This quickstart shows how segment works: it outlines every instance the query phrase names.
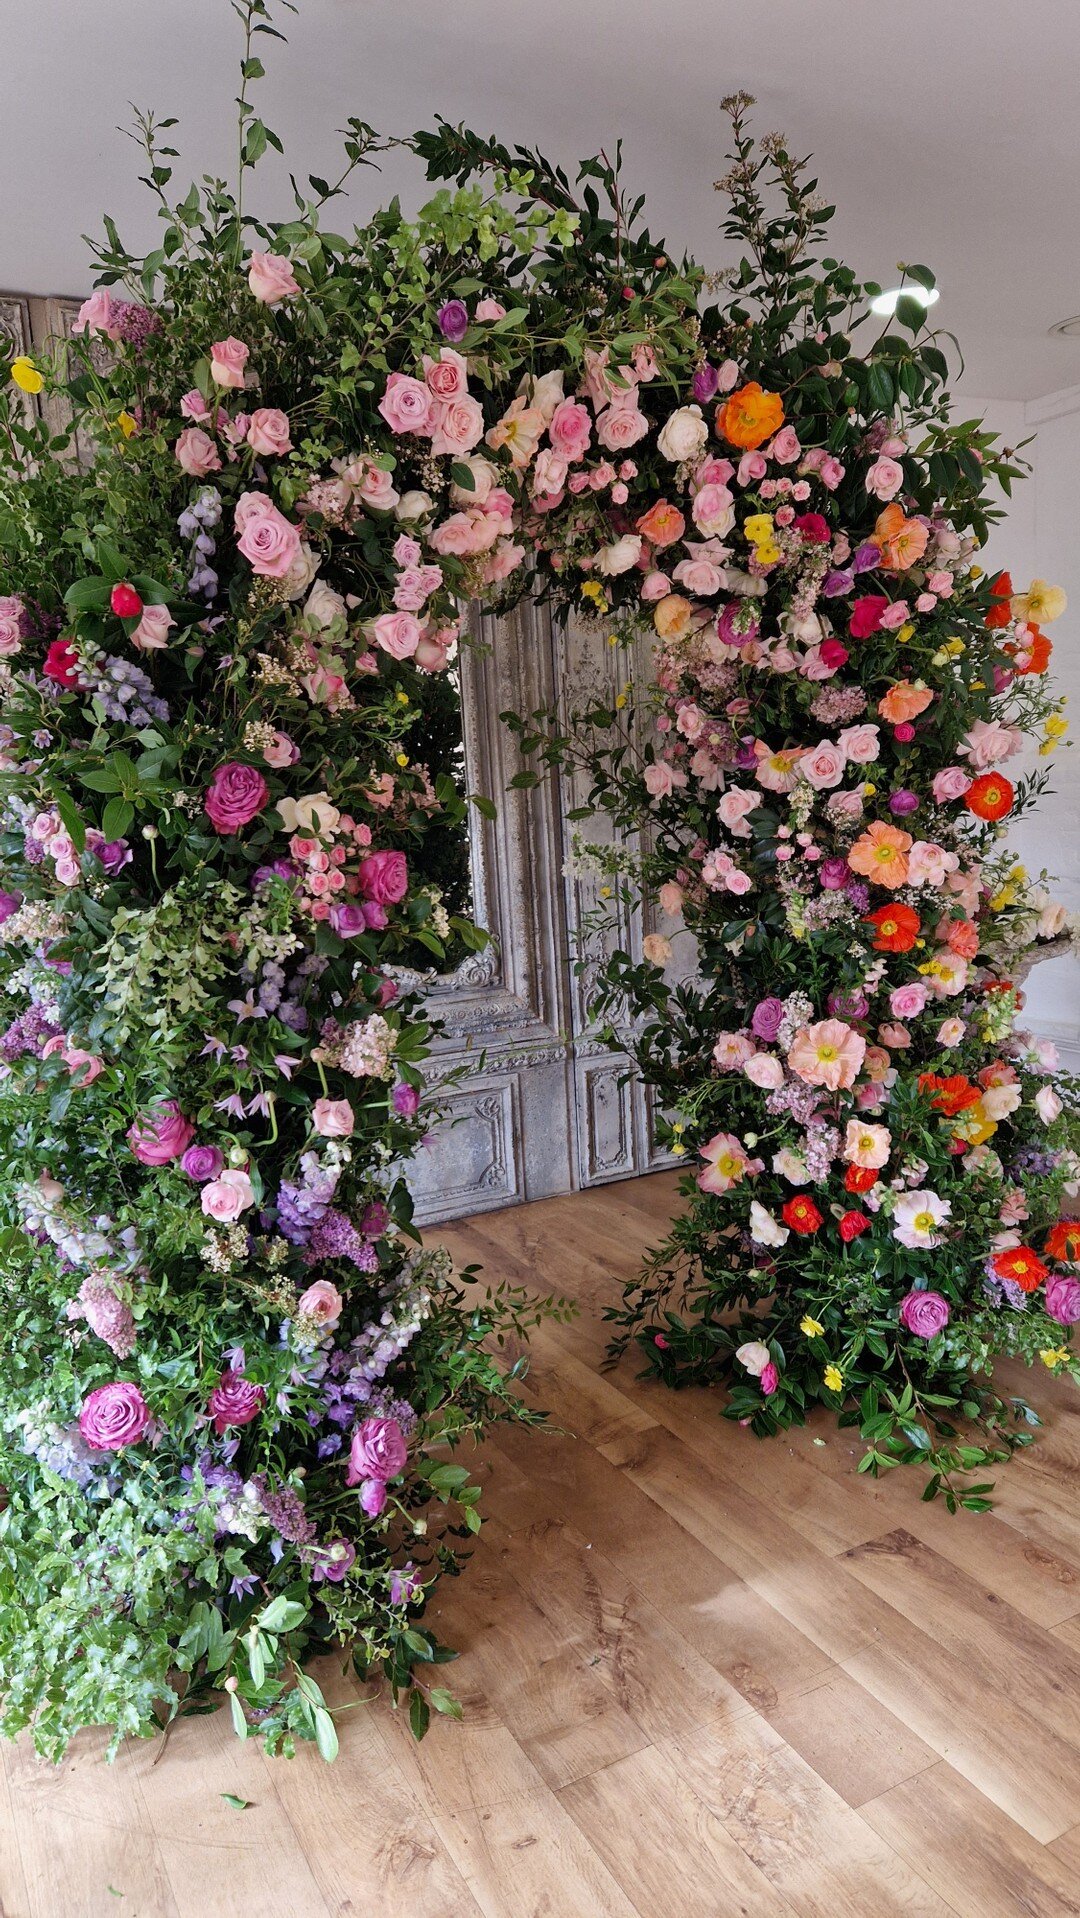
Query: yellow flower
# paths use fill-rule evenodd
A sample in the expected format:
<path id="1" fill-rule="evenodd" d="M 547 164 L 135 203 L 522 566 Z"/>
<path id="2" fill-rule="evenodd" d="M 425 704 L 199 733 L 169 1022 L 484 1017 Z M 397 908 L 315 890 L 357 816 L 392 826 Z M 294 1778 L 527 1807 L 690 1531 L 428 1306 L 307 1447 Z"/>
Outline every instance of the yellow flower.
<path id="1" fill-rule="evenodd" d="M 771 515 L 763 513 L 749 516 L 744 523 L 743 531 L 748 542 L 754 545 L 763 545 L 772 541 L 774 530 L 774 522 Z"/>
<path id="2" fill-rule="evenodd" d="M 1016 892 L 1013 886 L 1005 885 L 990 899 L 990 908 L 995 914 L 1000 912 L 1016 902 Z"/>
<path id="3" fill-rule="evenodd" d="M 409 696 L 406 692 L 399 690 L 396 695 L 397 702 L 403 706 L 408 706 L 409 702 Z"/>
<path id="4" fill-rule="evenodd" d="M 1055 713 L 1048 716 L 1044 724 L 1044 731 L 1048 738 L 1062 738 L 1068 733 L 1068 722 L 1063 715 Z"/>
<path id="5" fill-rule="evenodd" d="M 618 694 L 614 702 L 616 710 L 623 710 L 626 706 L 628 702 L 628 696 L 625 692 Z"/>
<path id="6" fill-rule="evenodd" d="M 11 363 L 10 376 L 15 385 L 22 391 L 28 394 L 40 393 L 44 384 L 43 377 L 28 356 L 20 355 Z"/>
<path id="7" fill-rule="evenodd" d="M 685 1156 L 687 1149 L 686 1145 L 680 1141 L 672 1143 L 670 1150 L 673 1156 Z"/>
<path id="8" fill-rule="evenodd" d="M 824 1332 L 823 1325 L 807 1313 L 800 1322 L 800 1330 L 807 1338 L 815 1338 L 823 1336 Z"/>
<path id="9" fill-rule="evenodd" d="M 763 565 L 773 565 L 781 558 L 781 552 L 779 547 L 774 541 L 770 540 L 757 545 L 754 550 L 754 558 Z"/>
<path id="10" fill-rule="evenodd" d="M 823 1380 L 827 1389 L 833 1392 L 839 1392 L 843 1384 L 843 1378 L 842 1373 L 836 1365 L 830 1364 L 825 1367 Z"/>
<path id="11" fill-rule="evenodd" d="M 899 643 L 908 643 L 914 634 L 915 628 L 913 623 L 907 622 L 897 631 L 897 639 Z"/>
<path id="12" fill-rule="evenodd" d="M 134 417 L 124 409 L 117 416 L 116 423 L 126 440 L 131 437 L 138 431 L 138 423 Z"/>
<path id="13" fill-rule="evenodd" d="M 1050 1369 L 1067 1362 L 1070 1355 L 1068 1349 L 1063 1347 L 1040 1349 L 1039 1356 L 1046 1367 Z"/>
<path id="14" fill-rule="evenodd" d="M 408 766 L 409 762 L 407 753 L 399 752 L 395 757 L 399 767 L 404 768 Z"/>
<path id="15" fill-rule="evenodd" d="M 1053 622 L 1066 610 L 1067 596 L 1061 588 L 1052 586 L 1043 579 L 1034 579 L 1026 593 L 1012 596 L 1010 607 L 1013 618 L 1040 625 Z"/>

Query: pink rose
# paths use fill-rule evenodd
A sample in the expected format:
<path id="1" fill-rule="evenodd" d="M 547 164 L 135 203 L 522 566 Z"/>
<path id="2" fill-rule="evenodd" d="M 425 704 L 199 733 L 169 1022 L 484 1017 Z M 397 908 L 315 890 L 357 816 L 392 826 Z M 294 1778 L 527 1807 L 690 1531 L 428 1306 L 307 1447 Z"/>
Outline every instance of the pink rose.
<path id="1" fill-rule="evenodd" d="M 348 1100 L 333 1100 L 327 1097 L 321 1097 L 314 1104 L 312 1111 L 312 1123 L 314 1131 L 320 1136 L 328 1138 L 349 1138 L 353 1133 L 355 1121 L 354 1111 Z"/>
<path id="2" fill-rule="evenodd" d="M 685 785 L 687 780 L 684 774 L 678 774 L 675 768 L 667 761 L 658 760 L 648 765 L 645 770 L 644 779 L 647 791 L 654 798 L 662 798 L 670 795 L 677 783 Z"/>
<path id="3" fill-rule="evenodd" d="M 98 288 L 81 306 L 71 329 L 73 334 L 99 333 L 115 341 L 120 337 L 120 309 L 107 288 Z"/>
<path id="4" fill-rule="evenodd" d="M 425 384 L 411 376 L 392 371 L 389 376 L 384 394 L 377 409 L 392 431 L 397 434 L 409 433 L 426 436 L 432 432 L 434 410 L 432 396 Z"/>
<path id="5" fill-rule="evenodd" d="M 601 446 L 610 452 L 623 451 L 636 444 L 646 435 L 649 429 L 648 419 L 634 401 L 633 395 L 627 394 L 625 404 L 616 400 L 602 411 L 596 422 L 597 437 Z"/>
<path id="6" fill-rule="evenodd" d="M 216 1434 L 221 1437 L 229 1428 L 248 1424 L 257 1417 L 266 1400 L 266 1392 L 262 1386 L 247 1380 L 240 1371 L 228 1367 L 220 1376 L 219 1383 L 212 1391 L 207 1403 L 207 1410 L 213 1422 Z"/>
<path id="7" fill-rule="evenodd" d="M 746 822 L 748 815 L 762 804 L 760 792 L 733 786 L 723 793 L 717 806 L 717 815 L 721 822 L 734 837 L 747 838 L 751 837 L 751 829 Z"/>
<path id="8" fill-rule="evenodd" d="M 875 724 L 863 723 L 842 730 L 838 735 L 838 745 L 848 761 L 854 764 L 867 764 L 876 761 L 880 754 L 880 730 Z"/>
<path id="9" fill-rule="evenodd" d="M 670 917 L 678 916 L 682 909 L 684 896 L 682 888 L 674 882 L 664 882 L 660 888 L 658 898 L 662 911 Z"/>
<path id="10" fill-rule="evenodd" d="M 884 502 L 892 500 L 900 490 L 904 482 L 903 467 L 894 459 L 887 457 L 880 457 L 869 469 L 865 477 L 866 492 Z"/>
<path id="11" fill-rule="evenodd" d="M 640 590 L 642 600 L 649 603 L 665 598 L 671 591 L 671 582 L 668 576 L 658 571 L 652 571 L 644 579 Z"/>
<path id="12" fill-rule="evenodd" d="M 488 296 L 480 300 L 476 305 L 473 318 L 475 322 L 491 322 L 505 317 L 506 311 L 505 307 L 495 298 Z"/>
<path id="13" fill-rule="evenodd" d="M 967 758 L 975 769 L 982 770 L 1007 760 L 1020 750 L 1023 744 L 1023 735 L 1020 728 L 997 719 L 987 721 L 979 719 L 973 723 L 957 750 L 960 756 Z"/>
<path id="14" fill-rule="evenodd" d="M 1048 1315 L 1062 1325 L 1069 1325 L 1080 1322 L 1080 1283 L 1072 1276 L 1061 1274 L 1053 1274 L 1045 1282 L 1045 1308 Z"/>
<path id="15" fill-rule="evenodd" d="M 695 597 L 709 597 L 715 595 L 725 583 L 725 574 L 709 559 L 697 558 L 682 560 L 676 565 L 673 572 L 673 578 Z"/>
<path id="16" fill-rule="evenodd" d="M 781 465 L 793 465 L 799 458 L 802 449 L 795 429 L 789 425 L 785 425 L 774 436 L 769 449 L 769 453 L 772 459 Z"/>
<path id="17" fill-rule="evenodd" d="M 434 399 L 445 402 L 462 398 L 467 394 L 467 360 L 450 347 L 443 347 L 438 360 L 433 360 L 425 355 L 423 361 L 426 385 Z"/>
<path id="18" fill-rule="evenodd" d="M 243 389 L 245 382 L 245 370 L 250 351 L 249 347 L 234 337 L 230 336 L 224 340 L 216 342 L 210 347 L 210 372 L 212 380 L 222 389 Z"/>
<path id="19" fill-rule="evenodd" d="M 194 1136 L 195 1128 L 183 1115 L 176 1100 L 167 1100 L 147 1113 L 140 1114 L 128 1130 L 127 1137 L 134 1156 L 144 1166 L 161 1166 L 181 1157 Z"/>
<path id="20" fill-rule="evenodd" d="M 822 741 L 819 745 L 808 750 L 799 760 L 799 774 L 816 790 L 824 790 L 838 786 L 844 775 L 847 760 L 839 747 L 828 741 Z"/>
<path id="21" fill-rule="evenodd" d="M 457 455 L 469 453 L 481 439 L 484 431 L 483 413 L 479 402 L 470 395 L 447 401 L 435 401 L 433 405 L 431 451 L 433 455 Z"/>
<path id="22" fill-rule="evenodd" d="M 298 763 L 300 756 L 300 750 L 284 731 L 275 731 L 272 743 L 264 749 L 263 756 L 265 763 L 274 770 L 281 770 Z"/>
<path id="23" fill-rule="evenodd" d="M 405 896 L 408 885 L 408 870 L 406 856 L 400 850 L 385 849 L 370 854 L 359 863 L 358 872 L 362 896 L 367 900 L 383 905 L 398 903 Z"/>
<path id="24" fill-rule="evenodd" d="M 727 485 L 709 484 L 702 486 L 693 499 L 691 510 L 694 521 L 699 530 L 707 536 L 723 537 L 730 531 L 734 522 L 734 511 L 732 495 Z"/>
<path id="25" fill-rule="evenodd" d="M 249 445 L 261 457 L 281 456 L 291 450 L 290 427 L 287 415 L 278 408 L 257 408 L 251 416 L 247 436 Z"/>
<path id="26" fill-rule="evenodd" d="M 274 305 L 283 299 L 300 291 L 289 260 L 284 256 L 267 253 L 252 252 L 249 260 L 248 279 L 249 288 L 256 300 L 263 304 Z"/>
<path id="27" fill-rule="evenodd" d="M 336 1286 L 330 1281 L 324 1279 L 313 1282 L 297 1301 L 297 1316 L 306 1318 L 321 1326 L 327 1327 L 337 1324 L 343 1308 L 343 1299 Z"/>
<path id="28" fill-rule="evenodd" d="M 401 1473 L 407 1461 L 407 1446 L 400 1426 L 394 1418 L 370 1417 L 363 1420 L 355 1429 L 352 1435 L 346 1481 L 351 1486 L 365 1480 L 374 1480 L 383 1483 Z"/>
<path id="29" fill-rule="evenodd" d="M 932 783 L 932 791 L 935 802 L 940 805 L 960 798 L 965 794 L 971 782 L 968 774 L 958 767 L 951 766 L 943 769 L 934 775 Z"/>
<path id="30" fill-rule="evenodd" d="M 571 464 L 583 458 L 591 440 L 591 418 L 588 408 L 582 402 L 566 399 L 557 406 L 549 424 L 548 431 L 552 447 Z"/>
<path id="31" fill-rule="evenodd" d="M 249 1176 L 243 1169 L 226 1169 L 217 1178 L 203 1185 L 200 1197 L 202 1213 L 219 1223 L 232 1224 L 254 1203 L 254 1190 Z"/>
<path id="32" fill-rule="evenodd" d="M 285 518 L 264 494 L 244 493 L 235 508 L 235 521 L 238 534 L 238 547 L 257 575 L 286 580 L 301 555 L 301 542 L 299 530 Z"/>
<path id="33" fill-rule="evenodd" d="M 78 1423 L 83 1440 L 90 1449 L 101 1451 L 118 1451 L 139 1441 L 144 1435 L 151 1422 L 149 1409 L 138 1386 L 130 1382 L 117 1381 L 97 1388 L 88 1394 L 81 1407 Z"/>
<path id="34" fill-rule="evenodd" d="M 168 644 L 168 632 L 176 623 L 167 606 L 160 604 L 145 604 L 138 623 L 130 634 L 130 642 L 137 650 L 146 651 L 164 649 Z"/>
<path id="35" fill-rule="evenodd" d="M 919 982 L 900 986 L 891 992 L 889 1000 L 890 1010 L 894 1018 L 904 1020 L 915 1017 L 924 1010 L 929 994 L 926 984 Z"/>
<path id="36" fill-rule="evenodd" d="M 193 477 L 202 477 L 221 470 L 222 463 L 215 444 L 208 434 L 200 426 L 183 430 L 179 435 L 174 446 L 175 455 L 184 472 Z"/>
<path id="37" fill-rule="evenodd" d="M 256 767 L 239 762 L 227 762 L 215 771 L 204 801 L 204 808 L 215 830 L 222 835 L 231 835 L 238 832 L 264 809 L 270 796 L 266 781 Z"/>
<path id="38" fill-rule="evenodd" d="M 917 1337 L 928 1340 L 935 1336 L 949 1322 L 950 1310 L 947 1302 L 941 1294 L 933 1291 L 911 1291 L 901 1300 L 899 1308 L 900 1321 L 910 1333 Z"/>
<path id="39" fill-rule="evenodd" d="M 25 608 L 21 599 L 14 595 L 0 597 L 0 657 L 11 658 L 20 651 L 24 635 L 24 624 Z"/>
<path id="40" fill-rule="evenodd" d="M 743 1063 L 744 1074 L 753 1084 L 763 1089 L 776 1090 L 783 1084 L 785 1075 L 781 1061 L 773 1055 L 767 1053 L 755 1052 Z"/>
<path id="41" fill-rule="evenodd" d="M 402 660 L 415 654 L 421 635 L 421 624 L 413 613 L 406 611 L 381 613 L 371 624 L 371 635 L 375 645 L 395 659 Z"/>
<path id="42" fill-rule="evenodd" d="M 743 452 L 739 462 L 736 475 L 738 485 L 745 489 L 765 476 L 767 469 L 767 463 L 763 454 L 756 450 Z"/>

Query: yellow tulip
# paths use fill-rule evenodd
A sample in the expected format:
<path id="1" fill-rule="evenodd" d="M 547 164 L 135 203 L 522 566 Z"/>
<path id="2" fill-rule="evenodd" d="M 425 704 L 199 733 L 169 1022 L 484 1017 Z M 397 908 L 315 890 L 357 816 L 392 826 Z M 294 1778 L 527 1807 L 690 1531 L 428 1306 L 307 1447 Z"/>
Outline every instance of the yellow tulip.
<path id="1" fill-rule="evenodd" d="M 10 370 L 11 381 L 22 391 L 32 395 L 40 393 L 44 384 L 43 377 L 28 356 L 20 355 L 12 363 Z"/>

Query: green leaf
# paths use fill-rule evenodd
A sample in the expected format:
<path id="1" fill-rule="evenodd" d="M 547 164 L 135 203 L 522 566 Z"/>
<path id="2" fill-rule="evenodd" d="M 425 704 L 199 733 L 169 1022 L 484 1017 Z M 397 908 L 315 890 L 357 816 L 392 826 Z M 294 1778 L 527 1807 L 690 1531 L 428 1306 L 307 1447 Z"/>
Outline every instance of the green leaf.
<path id="1" fill-rule="evenodd" d="M 442 1688 L 437 1687 L 430 1690 L 429 1699 L 431 1706 L 438 1712 L 460 1721 L 464 1716 L 462 1704 L 452 1693 Z"/>
<path id="2" fill-rule="evenodd" d="M 307 1617 L 307 1607 L 298 1601 L 290 1600 L 283 1595 L 277 1595 L 259 1616 L 258 1625 L 260 1630 L 275 1632 L 288 1632 L 300 1624 Z"/>
<path id="3" fill-rule="evenodd" d="M 110 587 L 107 581 L 99 577 L 88 577 L 76 581 L 70 586 L 64 596 L 64 602 L 73 612 L 88 611 L 104 611 L 109 603 Z"/>
<path id="4" fill-rule="evenodd" d="M 222 1792 L 220 1795 L 225 1802 L 235 1809 L 242 1810 L 249 1808 L 251 1802 L 231 1792 Z"/>
<path id="5" fill-rule="evenodd" d="M 430 1711 L 427 1701 L 419 1690 L 414 1688 L 410 1694 L 409 1714 L 410 1728 L 414 1739 L 418 1742 L 425 1736 L 430 1722 Z"/>
<path id="6" fill-rule="evenodd" d="M 230 1703 L 233 1725 L 237 1736 L 242 1739 L 247 1739 L 249 1732 L 249 1726 L 238 1695 L 234 1692 L 230 1694 Z"/>
<path id="7" fill-rule="evenodd" d="M 129 802 L 121 797 L 113 797 L 105 807 L 102 819 L 101 829 L 107 840 L 115 840 L 123 837 L 134 820 L 134 808 Z"/>
<path id="8" fill-rule="evenodd" d="M 339 1742 L 333 1719 L 329 1711 L 324 1707 L 316 1707 L 314 1714 L 314 1722 L 316 1742 L 319 1753 L 326 1762 L 331 1762 L 338 1756 Z"/>

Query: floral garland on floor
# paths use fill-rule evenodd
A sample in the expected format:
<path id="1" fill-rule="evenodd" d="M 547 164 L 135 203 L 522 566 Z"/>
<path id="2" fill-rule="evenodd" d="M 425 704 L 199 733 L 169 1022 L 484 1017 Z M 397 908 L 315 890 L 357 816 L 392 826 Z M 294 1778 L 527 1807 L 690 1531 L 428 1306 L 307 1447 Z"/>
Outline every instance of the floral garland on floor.
<path id="1" fill-rule="evenodd" d="M 1044 790 L 1046 774 L 1000 771 L 1031 740 L 1045 757 L 1062 741 L 1066 723 L 1044 677 L 1064 593 L 1040 580 L 1019 593 L 1006 573 L 988 579 L 976 554 L 1019 467 L 977 423 L 951 425 L 946 362 L 925 320 L 932 275 L 910 266 L 894 320 L 859 354 L 851 339 L 878 291 L 821 253 L 828 216 L 779 136 L 752 145 L 736 98 L 728 234 L 747 248 L 726 306 L 703 313 L 695 369 L 679 404 L 639 446 L 588 593 L 628 632 L 650 611 L 658 642 L 654 681 L 634 723 L 628 698 L 582 711 L 569 738 L 521 724 L 524 743 L 552 763 L 574 757 L 593 773 L 590 801 L 632 832 L 648 821 L 652 845 L 640 865 L 582 847 L 613 893 L 655 902 L 654 925 L 686 926 L 696 939 L 698 981 L 675 982 L 671 937 L 653 930 L 639 966 L 621 951 L 603 968 L 597 1008 L 663 1099 L 669 1148 L 697 1165 L 682 1187 L 691 1204 L 611 1316 L 667 1383 L 731 1381 L 727 1413 L 764 1435 L 800 1421 L 820 1401 L 867 1441 L 861 1470 L 928 1462 L 930 1495 L 983 1510 L 989 1486 L 969 1474 L 1026 1441 L 1037 1418 L 1021 1400 L 1004 1404 L 987 1382 L 994 1355 L 1011 1354 L 1080 1376 L 1072 1328 L 1080 1319 L 1080 1224 L 1061 1215 L 1080 1173 L 1067 1130 L 1080 1105 L 1080 1084 L 1060 1074 L 1055 1046 L 1023 1030 L 1013 968 L 1029 946 L 1067 931 L 1067 915 L 1008 853 L 1004 831 Z M 594 364 L 587 394 L 594 408 L 637 405 Z"/>

